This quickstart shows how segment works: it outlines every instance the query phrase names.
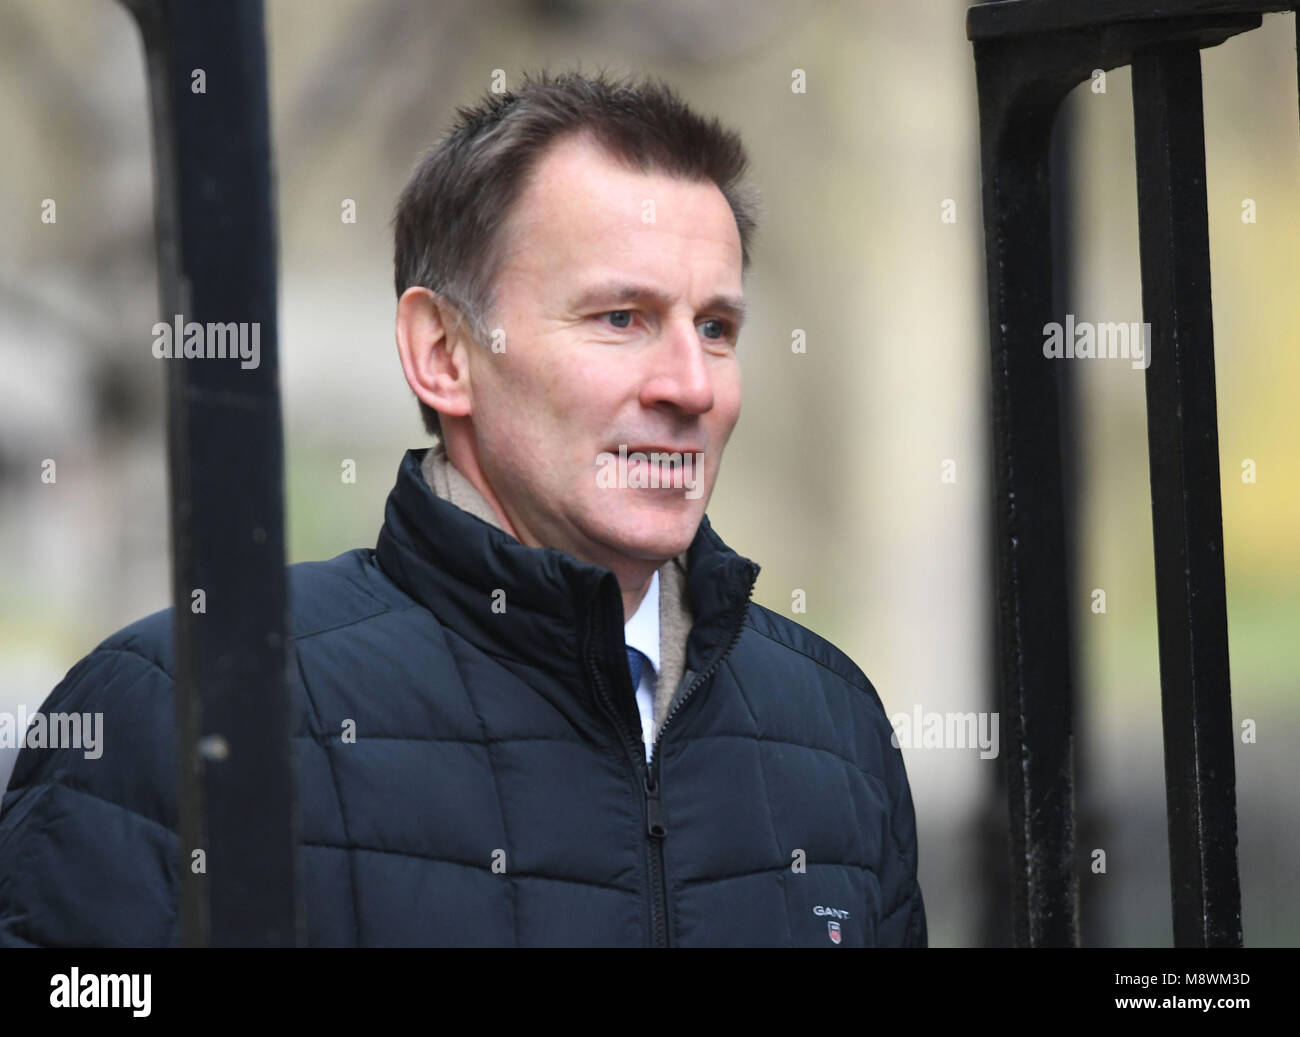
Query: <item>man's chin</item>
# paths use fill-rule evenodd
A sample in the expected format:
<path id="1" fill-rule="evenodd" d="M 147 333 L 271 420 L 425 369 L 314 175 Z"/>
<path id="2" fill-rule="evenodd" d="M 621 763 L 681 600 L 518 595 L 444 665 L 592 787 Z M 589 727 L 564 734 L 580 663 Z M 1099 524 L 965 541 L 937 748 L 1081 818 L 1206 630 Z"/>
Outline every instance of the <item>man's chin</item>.
<path id="1" fill-rule="evenodd" d="M 632 558 L 666 560 L 682 554 L 692 543 L 703 515 L 702 509 L 691 508 L 669 511 L 657 511 L 647 515 L 639 508 L 634 513 L 606 518 L 606 542 L 621 554 Z"/>

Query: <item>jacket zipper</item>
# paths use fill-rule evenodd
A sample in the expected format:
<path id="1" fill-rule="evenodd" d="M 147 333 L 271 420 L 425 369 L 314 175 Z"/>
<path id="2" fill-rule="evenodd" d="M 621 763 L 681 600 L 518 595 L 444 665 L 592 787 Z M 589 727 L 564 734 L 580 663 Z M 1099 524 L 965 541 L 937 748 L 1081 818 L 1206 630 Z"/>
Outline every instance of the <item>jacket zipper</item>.
<path id="1" fill-rule="evenodd" d="M 588 651 L 588 667 L 597 691 L 598 702 L 613 721 L 636 774 L 640 779 L 644 796 L 647 838 L 647 854 L 651 877 L 652 925 L 656 947 L 669 947 L 667 916 L 667 888 L 664 861 L 663 841 L 667 833 L 666 822 L 662 811 L 658 748 L 668 724 L 691 696 L 717 669 L 739 640 L 757 574 L 756 569 L 750 578 L 745 599 L 738 605 L 727 644 L 717 652 L 704 670 L 692 676 L 689 671 L 683 675 L 683 684 L 689 683 L 675 699 L 652 747 L 649 762 L 644 759 L 644 745 L 630 735 L 608 696 L 608 689 L 596 663 L 594 651 Z M 599 645 L 604 623 L 600 622 L 601 628 L 591 640 Z"/>
<path id="2" fill-rule="evenodd" d="M 588 668 L 597 692 L 597 698 L 602 708 L 613 721 L 631 763 L 634 773 L 646 793 L 645 802 L 648 833 L 653 841 L 655 831 L 663 831 L 662 816 L 657 797 L 652 798 L 648 791 L 649 781 L 648 769 L 645 764 L 643 744 L 638 744 L 630 735 L 608 696 L 608 690 L 597 664 L 595 651 L 589 647 L 587 660 Z M 659 899 L 662 883 L 661 873 L 662 861 L 655 856 L 647 842 L 647 863 L 651 874 L 652 894 L 652 924 L 656 946 L 667 946 L 662 907 Z M 598 617 L 593 624 L 592 645 L 599 644 L 604 633 L 604 623 Z"/>

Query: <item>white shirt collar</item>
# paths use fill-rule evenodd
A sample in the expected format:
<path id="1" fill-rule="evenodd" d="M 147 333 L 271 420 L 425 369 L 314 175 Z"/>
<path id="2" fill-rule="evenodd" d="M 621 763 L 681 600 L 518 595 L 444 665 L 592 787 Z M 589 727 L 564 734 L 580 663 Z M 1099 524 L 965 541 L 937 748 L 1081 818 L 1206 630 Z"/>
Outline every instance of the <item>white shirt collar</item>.
<path id="1" fill-rule="evenodd" d="M 627 646 L 640 650 L 649 660 L 657 675 L 660 668 L 660 636 L 659 577 L 657 569 L 653 574 L 647 591 L 636 612 L 625 624 L 625 642 Z"/>

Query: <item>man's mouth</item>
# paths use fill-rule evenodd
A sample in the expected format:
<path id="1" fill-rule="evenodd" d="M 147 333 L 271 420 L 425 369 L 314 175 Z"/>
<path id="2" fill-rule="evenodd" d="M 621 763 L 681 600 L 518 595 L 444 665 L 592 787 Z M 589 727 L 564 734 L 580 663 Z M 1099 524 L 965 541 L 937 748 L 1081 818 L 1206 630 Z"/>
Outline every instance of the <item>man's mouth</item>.
<path id="1" fill-rule="evenodd" d="M 664 490 L 685 490 L 687 499 L 695 500 L 703 494 L 704 472 L 704 453 L 689 444 L 678 450 L 663 444 L 629 444 L 621 443 L 616 450 L 603 451 L 596 459 L 596 480 L 598 487 L 605 489 L 618 488 Z"/>

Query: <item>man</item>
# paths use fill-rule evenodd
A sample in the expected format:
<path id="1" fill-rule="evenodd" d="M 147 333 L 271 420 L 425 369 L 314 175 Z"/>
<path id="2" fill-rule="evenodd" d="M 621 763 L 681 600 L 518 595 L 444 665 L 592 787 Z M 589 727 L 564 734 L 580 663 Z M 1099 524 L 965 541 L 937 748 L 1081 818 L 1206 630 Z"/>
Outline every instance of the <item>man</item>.
<path id="1" fill-rule="evenodd" d="M 291 670 L 302 837 L 300 863 L 308 939 L 313 945 L 924 946 L 926 939 L 910 788 L 881 703 L 861 670 L 827 641 L 749 600 L 759 568 L 724 545 L 703 515 L 742 402 L 737 347 L 756 201 L 741 179 L 747 160 L 738 136 L 694 114 L 665 86 L 567 74 L 527 78 L 519 90 L 462 110 L 452 133 L 420 161 L 396 208 L 397 343 L 403 369 L 438 446 L 404 456 L 376 548 L 290 568 Z M 178 937 L 170 612 L 161 612 L 113 636 L 72 670 L 44 707 L 105 711 L 102 760 L 27 748 L 20 757 L 0 817 L 0 944 L 176 944 Z"/>

